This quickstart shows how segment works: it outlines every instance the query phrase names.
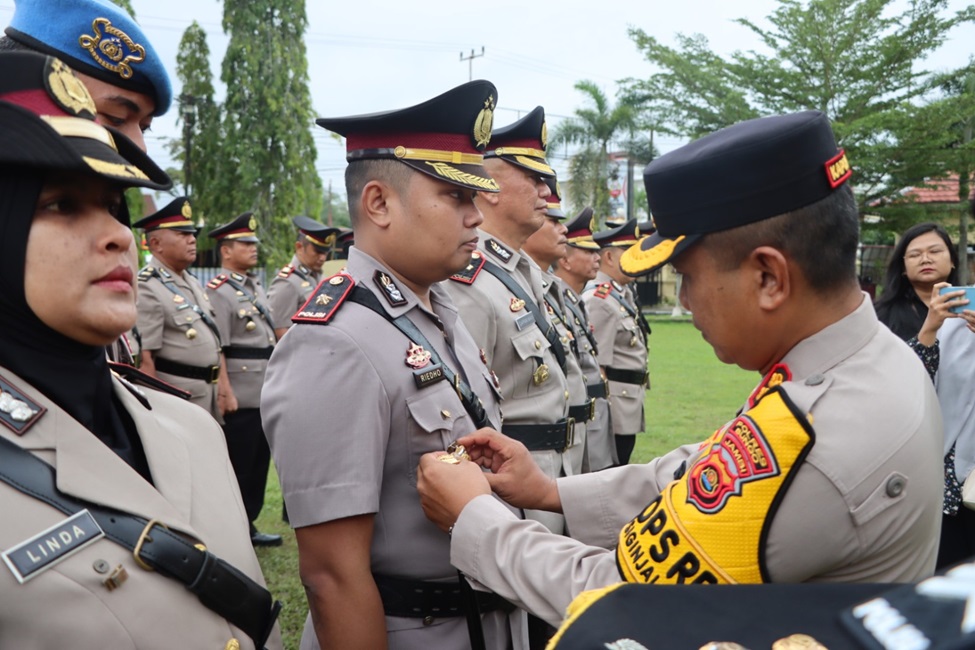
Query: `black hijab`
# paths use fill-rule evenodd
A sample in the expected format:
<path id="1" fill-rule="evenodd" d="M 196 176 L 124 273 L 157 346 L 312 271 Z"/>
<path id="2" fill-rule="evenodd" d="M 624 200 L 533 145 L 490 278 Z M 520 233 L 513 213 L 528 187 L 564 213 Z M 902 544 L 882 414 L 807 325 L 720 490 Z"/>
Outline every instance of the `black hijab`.
<path id="1" fill-rule="evenodd" d="M 28 306 L 24 289 L 27 241 L 35 208 L 43 183 L 42 177 L 35 171 L 22 171 L 0 168 L 0 364 L 23 378 L 90 431 L 143 476 L 149 479 L 148 464 L 133 421 L 114 395 L 111 375 L 104 347 L 83 344 L 55 331 L 42 322 Z"/>

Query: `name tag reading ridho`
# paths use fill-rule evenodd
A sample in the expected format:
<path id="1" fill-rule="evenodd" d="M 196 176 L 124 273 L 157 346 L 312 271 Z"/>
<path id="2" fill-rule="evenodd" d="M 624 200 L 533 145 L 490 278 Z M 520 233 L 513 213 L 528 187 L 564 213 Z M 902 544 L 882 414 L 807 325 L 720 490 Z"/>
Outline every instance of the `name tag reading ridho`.
<path id="1" fill-rule="evenodd" d="M 42 532 L 0 554 L 18 581 L 22 584 L 104 536 L 103 531 L 89 511 L 85 509 Z"/>

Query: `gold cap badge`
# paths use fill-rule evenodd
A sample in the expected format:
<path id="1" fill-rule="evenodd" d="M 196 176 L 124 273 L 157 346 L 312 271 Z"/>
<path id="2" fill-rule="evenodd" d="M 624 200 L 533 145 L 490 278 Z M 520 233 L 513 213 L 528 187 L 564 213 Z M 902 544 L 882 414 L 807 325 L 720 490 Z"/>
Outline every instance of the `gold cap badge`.
<path id="1" fill-rule="evenodd" d="M 489 143 L 493 127 L 494 97 L 490 96 L 484 101 L 484 106 L 477 115 L 474 125 L 473 134 L 477 149 L 483 149 Z"/>
<path id="2" fill-rule="evenodd" d="M 106 18 L 96 18 L 92 24 L 93 35 L 83 34 L 79 36 L 79 45 L 88 51 L 95 62 L 106 69 L 116 73 L 125 80 L 130 79 L 134 73 L 131 66 L 145 60 L 146 51 L 144 46 L 136 43 L 124 32 L 111 24 L 110 20 Z"/>
<path id="3" fill-rule="evenodd" d="M 94 102 L 84 85 L 67 66 L 62 60 L 51 58 L 47 82 L 50 93 L 59 104 L 68 112 L 76 115 L 86 112 L 93 118 L 97 111 Z"/>

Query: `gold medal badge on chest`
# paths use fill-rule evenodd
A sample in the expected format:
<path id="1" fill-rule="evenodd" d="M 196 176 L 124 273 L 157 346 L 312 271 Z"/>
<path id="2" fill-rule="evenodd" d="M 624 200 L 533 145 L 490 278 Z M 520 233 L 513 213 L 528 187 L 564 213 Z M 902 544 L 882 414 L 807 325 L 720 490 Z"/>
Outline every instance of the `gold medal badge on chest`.
<path id="1" fill-rule="evenodd" d="M 511 312 L 517 312 L 521 310 L 525 307 L 525 301 L 517 298 L 513 297 L 510 302 L 509 308 Z"/>
<path id="2" fill-rule="evenodd" d="M 438 461 L 449 464 L 458 464 L 463 460 L 471 460 L 470 456 L 463 445 L 453 442 L 447 448 L 446 453 L 442 454 L 437 457 Z"/>
<path id="3" fill-rule="evenodd" d="M 539 386 L 546 382 L 551 376 L 548 366 L 544 363 L 539 365 L 533 374 L 533 382 L 535 386 Z"/>
<path id="4" fill-rule="evenodd" d="M 405 360 L 406 365 L 414 369 L 420 369 L 429 365 L 432 355 L 421 346 L 411 342 Z"/>

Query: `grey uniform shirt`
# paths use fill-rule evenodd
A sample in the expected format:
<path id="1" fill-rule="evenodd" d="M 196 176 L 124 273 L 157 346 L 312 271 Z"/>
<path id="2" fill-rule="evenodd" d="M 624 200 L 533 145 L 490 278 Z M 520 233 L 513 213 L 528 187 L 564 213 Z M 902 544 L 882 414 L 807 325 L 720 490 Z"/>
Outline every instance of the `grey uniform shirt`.
<path id="1" fill-rule="evenodd" d="M 450 382 L 440 381 L 419 387 L 410 364 L 410 340 L 382 316 L 361 305 L 345 301 L 326 325 L 298 323 L 278 343 L 271 359 L 262 396 L 262 417 L 293 527 L 301 527 L 364 514 L 376 514 L 371 551 L 372 573 L 426 581 L 457 581 L 457 571 L 449 563 L 449 537 L 428 520 L 422 510 L 416 488 L 418 461 L 423 454 L 444 449 L 455 439 L 476 429 Z M 376 260 L 352 247 L 347 269 L 358 285 L 373 293 L 391 317 L 407 316 L 452 370 L 461 372 L 493 422 L 500 421 L 499 402 L 488 368 L 442 287 L 431 287 L 431 313 L 406 286 L 397 285 L 400 299 L 395 306 L 377 280 L 379 274 L 390 275 Z M 464 617 L 438 619 L 428 627 L 419 619 L 386 617 L 387 628 L 405 648 L 460 648 L 469 643 Z M 489 648 L 504 648 L 508 633 L 506 618 L 497 611 L 483 617 Z M 301 648 L 317 648 L 314 633 L 307 624 Z"/>
<path id="2" fill-rule="evenodd" d="M 643 334 L 630 310 L 636 311 L 635 305 L 629 302 L 624 305 L 612 294 L 607 295 L 597 287 L 608 283 L 621 298 L 627 299 L 625 288 L 616 283 L 607 275 L 600 271 L 593 284 L 589 285 L 583 295 L 597 342 L 599 366 L 631 371 L 647 371 L 647 350 Z M 635 434 L 645 430 L 644 402 L 645 390 L 642 385 L 610 380 L 608 384 L 610 394 L 609 398 L 613 433 L 619 435 Z"/>
<path id="3" fill-rule="evenodd" d="M 215 313 L 215 318 L 224 346 L 228 376 L 239 408 L 259 408 L 261 392 L 268 358 L 242 358 L 237 355 L 239 349 L 265 350 L 269 353 L 276 340 L 273 325 L 264 314 L 270 315 L 267 299 L 262 286 L 257 278 L 222 269 L 222 274 L 207 284 L 207 293 Z"/>
<path id="4" fill-rule="evenodd" d="M 773 582 L 914 582 L 933 574 L 938 547 L 943 486 L 942 423 L 933 386 L 917 356 L 877 320 L 867 295 L 856 311 L 796 345 L 782 360 L 791 370 L 792 380 L 781 384 L 797 407 L 810 414 L 816 441 L 785 495 L 769 528 L 765 560 Z M 558 486 L 569 529 L 578 542 L 539 534 L 539 526 L 510 517 L 490 500 L 479 496 L 465 507 L 453 530 L 451 557 L 457 568 L 554 624 L 561 620 L 570 601 L 583 590 L 606 586 L 622 580 L 616 565 L 615 548 L 620 530 L 669 484 L 681 463 L 693 461 L 698 445 L 688 445 L 644 465 L 632 465 L 560 480 Z"/>
<path id="5" fill-rule="evenodd" d="M 193 307 L 197 307 L 213 321 L 215 314 L 206 294 L 198 279 L 187 271 L 176 273 L 158 261 L 140 271 L 137 302 L 138 316 L 137 323 L 142 339 L 142 349 L 168 360 L 197 367 L 218 366 L 221 342 L 218 336 Z M 156 370 L 159 378 L 191 393 L 191 401 L 205 409 L 220 423 L 222 419 L 216 400 L 216 384 L 204 380 L 174 375 Z M 174 287 L 180 294 L 174 293 L 166 284 Z"/>
<path id="6" fill-rule="evenodd" d="M 590 329 L 588 311 L 584 301 L 562 280 L 558 279 L 561 287 L 568 320 L 576 344 L 575 349 L 587 388 L 593 390 L 607 391 L 607 385 L 603 378 L 598 361 L 596 349 L 587 334 L 594 335 Z M 617 453 L 610 421 L 609 403 L 607 397 L 596 397 L 594 404 L 595 416 L 587 425 L 586 453 L 585 468 L 589 471 L 597 471 L 617 464 Z"/>
<path id="7" fill-rule="evenodd" d="M 453 299 L 462 318 L 478 346 L 485 351 L 488 364 L 498 377 L 503 398 L 502 411 L 505 424 L 550 424 L 566 419 L 569 399 L 566 378 L 543 332 L 537 325 L 526 307 L 511 304 L 515 297 L 503 283 L 483 268 L 470 284 L 449 279 L 443 283 Z M 541 270 L 527 255 L 509 249 L 488 233 L 479 230 L 478 251 L 488 260 L 505 270 L 535 302 L 545 315 Z M 562 454 L 552 449 L 531 452 L 544 473 L 553 478 L 562 475 Z M 559 532 L 564 525 L 560 515 L 532 511 L 529 515 L 545 522 L 552 531 Z M 536 386 L 533 375 L 543 363 L 550 374 L 546 381 Z"/>
<path id="8" fill-rule="evenodd" d="M 71 416 L 11 372 L 0 368 L 1 377 L 46 410 L 21 436 L 0 425 L 0 435 L 56 468 L 58 490 L 63 494 L 157 521 L 205 545 L 213 553 L 263 585 L 262 573 L 250 541 L 247 519 L 221 428 L 205 412 L 174 396 L 142 388 L 138 397 L 118 379 L 113 380 L 115 397 L 132 419 L 142 443 L 153 481 L 152 485 Z M 254 650 L 252 639 L 201 603 L 180 581 L 137 567 L 131 551 L 104 536 L 20 585 L 6 566 L 0 563 L 0 648 L 70 648 L 80 650 L 135 650 L 147 648 L 225 648 L 235 638 L 243 650 Z M 0 510 L 6 518 L 0 529 L 0 549 L 7 550 L 64 521 L 68 515 L 0 481 Z M 111 592 L 103 582 L 118 565 L 124 568 L 129 578 Z M 283 646 L 277 626 L 266 647 L 276 650 Z"/>
<path id="9" fill-rule="evenodd" d="M 316 287 L 321 278 L 320 274 L 301 264 L 297 256 L 293 256 L 290 263 L 281 269 L 271 282 L 267 292 L 269 305 L 275 322 L 274 329 L 287 328 L 291 326 L 291 318 L 306 301 Z"/>

